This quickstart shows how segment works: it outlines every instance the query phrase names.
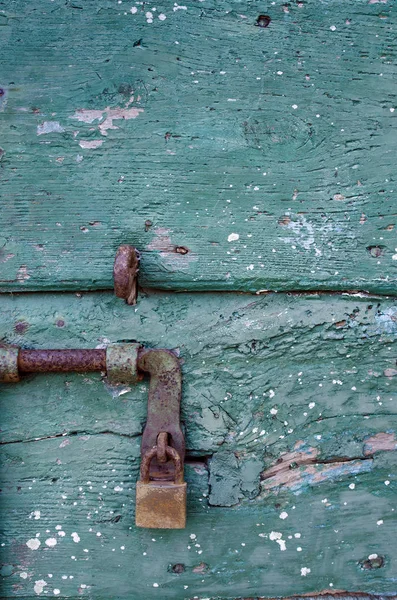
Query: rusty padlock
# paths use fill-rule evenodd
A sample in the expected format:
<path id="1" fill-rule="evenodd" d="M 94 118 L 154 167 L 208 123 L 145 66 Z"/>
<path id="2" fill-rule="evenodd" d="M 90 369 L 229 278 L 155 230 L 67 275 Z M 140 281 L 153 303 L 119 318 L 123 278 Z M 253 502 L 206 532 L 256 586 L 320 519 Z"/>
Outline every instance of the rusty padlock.
<path id="1" fill-rule="evenodd" d="M 162 479 L 151 480 L 149 475 L 151 461 L 159 452 L 159 447 L 155 446 L 144 454 L 141 464 L 140 479 L 136 485 L 136 526 L 147 528 L 176 529 L 183 529 L 186 525 L 186 505 L 187 485 L 183 477 L 183 463 L 181 457 L 175 449 L 168 445 L 164 448 L 166 455 L 173 461 L 175 468 L 174 480 Z"/>

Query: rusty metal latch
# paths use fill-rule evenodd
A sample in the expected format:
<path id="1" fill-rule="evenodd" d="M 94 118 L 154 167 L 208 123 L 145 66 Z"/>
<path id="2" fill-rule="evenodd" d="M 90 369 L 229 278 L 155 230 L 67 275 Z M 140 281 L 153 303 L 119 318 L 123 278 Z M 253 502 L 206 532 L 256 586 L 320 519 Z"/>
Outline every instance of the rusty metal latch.
<path id="1" fill-rule="evenodd" d="M 113 344 L 104 349 L 23 349 L 16 346 L 0 345 L 0 382 L 10 383 L 18 382 L 22 373 L 55 372 L 69 372 L 106 371 L 108 379 L 113 383 L 134 383 L 142 379 L 144 372 L 150 375 L 147 421 L 142 437 L 141 452 L 141 475 L 137 491 L 136 525 L 141 527 L 172 528 L 185 528 L 186 512 L 186 485 L 183 481 L 183 466 L 185 454 L 185 442 L 180 423 L 180 408 L 182 385 L 182 378 L 179 360 L 170 350 L 144 348 L 138 344 Z"/>
<path id="2" fill-rule="evenodd" d="M 114 290 L 117 297 L 125 299 L 126 303 L 130 305 L 135 305 L 137 301 L 138 289 L 138 278 L 140 255 L 137 249 L 130 245 L 123 245 L 118 248 L 115 259 L 113 268 Z"/>

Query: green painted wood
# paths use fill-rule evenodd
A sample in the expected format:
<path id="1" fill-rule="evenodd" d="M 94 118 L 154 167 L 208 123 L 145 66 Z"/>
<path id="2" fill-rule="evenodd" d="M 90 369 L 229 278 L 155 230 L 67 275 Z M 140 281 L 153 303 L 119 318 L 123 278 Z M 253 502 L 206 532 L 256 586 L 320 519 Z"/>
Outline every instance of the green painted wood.
<path id="1" fill-rule="evenodd" d="M 119 243 L 132 243 L 142 251 L 141 274 L 145 286 L 183 290 L 361 290 L 395 294 L 397 254 L 394 168 L 397 142 L 395 102 L 396 56 L 396 3 L 387 2 L 327 0 L 294 3 L 227 0 L 146 5 L 110 0 L 10 2 L 2 2 L 0 37 L 5 52 L 2 63 L 2 123 L 1 290 L 47 290 L 112 288 L 112 263 Z M 256 27 L 256 18 L 265 10 L 271 18 L 268 28 Z"/>
<path id="2" fill-rule="evenodd" d="M 17 384 L 3 384 L 1 391 L 2 428 L 1 509 L 7 517 L 2 523 L 3 597 L 31 598 L 46 594 L 66 598 L 116 599 L 275 597 L 339 591 L 395 597 L 397 424 L 395 405 L 397 307 L 394 299 L 345 295 L 271 295 L 254 298 L 247 295 L 195 294 L 168 294 L 164 292 L 144 296 L 136 307 L 128 307 L 109 293 L 3 295 L 0 299 L 0 339 L 28 347 L 91 347 L 125 339 L 138 340 L 148 346 L 169 347 L 180 353 L 183 371 L 182 415 L 186 430 L 187 452 L 186 476 L 189 484 L 188 527 L 183 531 L 149 531 L 134 528 L 134 485 L 138 473 L 140 436 L 145 420 L 147 381 L 133 386 L 111 387 L 100 374 L 32 375 Z"/>

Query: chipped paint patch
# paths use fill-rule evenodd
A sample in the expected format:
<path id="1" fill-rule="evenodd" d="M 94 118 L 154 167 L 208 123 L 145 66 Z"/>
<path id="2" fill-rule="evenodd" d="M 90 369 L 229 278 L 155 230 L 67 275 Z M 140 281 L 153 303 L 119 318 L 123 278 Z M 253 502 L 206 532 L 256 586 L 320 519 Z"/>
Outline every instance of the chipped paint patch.
<path id="1" fill-rule="evenodd" d="M 37 538 L 31 538 L 33 539 L 30 539 L 26 542 L 26 546 L 32 550 L 36 550 L 40 547 L 41 543 Z"/>
<path id="2" fill-rule="evenodd" d="M 345 461 L 327 464 L 320 463 L 316 464 L 316 458 L 319 451 L 315 448 L 308 447 L 306 451 L 302 451 L 303 442 L 297 442 L 295 446 L 296 450 L 292 452 L 281 455 L 282 462 L 278 462 L 267 470 L 261 473 L 261 495 L 266 496 L 272 493 L 277 493 L 282 489 L 289 489 L 296 494 L 300 494 L 305 487 L 317 485 L 326 481 L 334 481 L 341 478 L 371 471 L 373 464 L 372 459 L 362 460 Z M 292 463 L 296 467 L 293 469 L 289 468 Z"/>
<path id="3" fill-rule="evenodd" d="M 30 275 L 28 274 L 28 270 L 26 265 L 22 265 L 18 270 L 16 277 L 17 281 L 21 282 L 21 283 L 29 279 L 30 279 Z"/>
<path id="4" fill-rule="evenodd" d="M 308 251 L 311 250 L 315 252 L 315 256 L 321 256 L 324 250 L 320 247 L 324 240 L 328 242 L 328 234 L 333 233 L 341 234 L 342 230 L 340 224 L 330 223 L 320 224 L 309 221 L 304 215 L 295 215 L 288 212 L 279 219 L 279 224 L 292 232 L 293 235 L 280 237 L 278 239 L 287 244 L 291 245 L 292 249 L 299 247 Z M 333 249 L 332 245 L 328 247 Z"/>
<path id="5" fill-rule="evenodd" d="M 99 147 L 103 144 L 103 140 L 94 140 L 90 141 L 86 140 L 80 140 L 79 142 L 79 146 L 84 149 L 95 149 Z"/>
<path id="6" fill-rule="evenodd" d="M 397 334 L 397 306 L 393 306 L 385 309 L 385 310 L 377 312 L 374 317 L 374 319 L 377 325 L 376 334 L 380 335 L 383 334 Z"/>
<path id="7" fill-rule="evenodd" d="M 65 130 L 60 124 L 58 121 L 44 121 L 43 123 L 38 125 L 37 128 L 37 133 L 38 137 L 40 135 L 52 133 L 61 133 L 65 132 Z"/>
<path id="8" fill-rule="evenodd" d="M 45 542 L 45 544 L 49 547 L 53 547 L 58 544 L 56 538 L 48 538 Z"/>
<path id="9" fill-rule="evenodd" d="M 363 452 L 365 456 L 369 456 L 374 454 L 380 451 L 393 451 L 397 449 L 397 441 L 396 437 L 394 433 L 384 433 L 382 432 L 370 437 L 365 440 L 364 445 Z"/>
<path id="10" fill-rule="evenodd" d="M 183 246 L 174 244 L 171 240 L 170 234 L 172 230 L 160 227 L 154 230 L 154 236 L 150 243 L 146 246 L 146 250 L 151 251 L 158 251 L 165 264 L 171 268 L 179 271 L 188 269 L 190 262 L 196 262 L 198 259 L 197 255 L 191 252 Z M 183 248 L 183 252 L 179 251 Z"/>
<path id="11" fill-rule="evenodd" d="M 128 120 L 137 118 L 140 113 L 144 112 L 143 108 L 130 107 L 130 104 L 134 101 L 134 97 L 132 94 L 125 107 L 117 107 L 115 108 L 107 107 L 101 110 L 95 109 L 79 109 L 69 118 L 74 119 L 80 122 L 91 124 L 95 121 L 100 121 L 98 128 L 100 132 L 103 136 L 108 136 L 107 131 L 109 130 L 120 129 L 112 122 L 118 120 Z"/>

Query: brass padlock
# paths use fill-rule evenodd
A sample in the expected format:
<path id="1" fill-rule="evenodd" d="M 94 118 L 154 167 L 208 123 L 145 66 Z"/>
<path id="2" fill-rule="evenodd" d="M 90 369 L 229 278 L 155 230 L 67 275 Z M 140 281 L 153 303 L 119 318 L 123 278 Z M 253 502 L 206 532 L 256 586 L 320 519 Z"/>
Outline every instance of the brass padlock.
<path id="1" fill-rule="evenodd" d="M 151 461 L 158 454 L 158 447 L 154 446 L 151 450 L 147 451 L 142 458 L 140 478 L 136 485 L 136 526 L 147 528 L 176 529 L 182 529 L 186 527 L 186 505 L 187 485 L 183 478 L 183 464 L 180 456 L 174 448 L 166 446 L 165 451 L 167 455 L 173 462 L 175 466 L 175 474 L 174 481 L 164 479 L 150 480 L 149 470 Z"/>

